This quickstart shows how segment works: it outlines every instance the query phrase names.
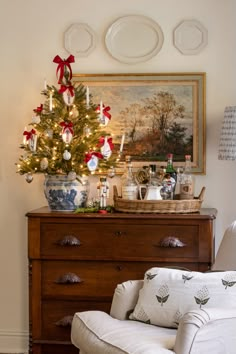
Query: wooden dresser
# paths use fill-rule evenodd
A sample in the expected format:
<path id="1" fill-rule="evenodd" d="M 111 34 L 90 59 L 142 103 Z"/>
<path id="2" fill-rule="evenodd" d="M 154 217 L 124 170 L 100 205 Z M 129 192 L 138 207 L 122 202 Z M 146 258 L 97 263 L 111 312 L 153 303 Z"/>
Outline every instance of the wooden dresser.
<path id="1" fill-rule="evenodd" d="M 216 209 L 202 209 L 198 214 L 125 214 L 121 213 L 107 214 L 81 214 L 57 212 L 50 212 L 46 207 L 28 213 L 29 282 L 30 300 L 30 353 L 37 354 L 71 354 L 79 352 L 70 343 L 71 318 L 75 312 L 87 310 L 100 310 L 109 311 L 113 292 L 117 284 L 130 279 L 141 279 L 148 268 L 155 266 L 179 266 L 194 270 L 204 271 L 210 268 L 214 259 L 214 222 L 216 215 Z"/>

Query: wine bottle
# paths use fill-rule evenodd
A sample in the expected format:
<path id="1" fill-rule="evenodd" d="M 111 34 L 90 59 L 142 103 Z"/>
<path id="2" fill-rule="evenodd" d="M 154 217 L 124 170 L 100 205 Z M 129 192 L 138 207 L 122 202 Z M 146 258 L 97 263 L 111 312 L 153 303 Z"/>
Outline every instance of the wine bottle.
<path id="1" fill-rule="evenodd" d="M 136 181 L 133 173 L 133 169 L 130 156 L 126 156 L 126 162 L 125 171 L 121 178 L 121 188 L 122 198 L 125 199 L 133 200 L 138 199 L 138 185 Z"/>
<path id="2" fill-rule="evenodd" d="M 185 155 L 185 165 L 183 174 L 181 179 L 180 188 L 180 198 L 181 200 L 186 199 L 193 199 L 194 197 L 194 178 L 192 174 L 191 167 L 191 155 Z"/>

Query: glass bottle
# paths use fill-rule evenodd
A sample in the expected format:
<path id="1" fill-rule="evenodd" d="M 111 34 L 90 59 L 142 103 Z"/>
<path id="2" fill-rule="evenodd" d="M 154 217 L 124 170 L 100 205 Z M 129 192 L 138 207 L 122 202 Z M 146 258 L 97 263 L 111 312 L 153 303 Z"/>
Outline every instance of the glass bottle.
<path id="1" fill-rule="evenodd" d="M 185 155 L 185 164 L 184 171 L 182 175 L 180 186 L 180 199 L 193 199 L 194 197 L 194 177 L 192 176 L 191 165 L 191 155 Z"/>
<path id="2" fill-rule="evenodd" d="M 167 156 L 167 164 L 165 173 L 162 184 L 163 184 L 163 188 L 162 191 L 163 195 L 163 199 L 174 199 L 174 195 L 177 177 L 177 173 L 173 166 L 173 154 L 169 153 Z"/>
<path id="3" fill-rule="evenodd" d="M 126 159 L 126 164 L 125 171 L 121 178 L 121 190 L 122 198 L 125 199 L 133 200 L 138 199 L 138 185 L 136 181 L 133 173 L 133 169 L 130 156 L 126 156 L 125 161 Z"/>

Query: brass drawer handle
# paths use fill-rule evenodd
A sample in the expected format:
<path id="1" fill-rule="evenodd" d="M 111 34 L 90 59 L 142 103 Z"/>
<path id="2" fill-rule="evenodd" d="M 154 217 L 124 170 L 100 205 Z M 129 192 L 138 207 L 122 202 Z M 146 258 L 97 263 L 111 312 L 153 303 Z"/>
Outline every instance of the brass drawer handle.
<path id="1" fill-rule="evenodd" d="M 58 277 L 58 278 L 55 282 L 59 284 L 69 284 L 82 283 L 82 282 L 81 278 L 77 275 L 73 273 L 65 273 L 67 274 L 63 274 L 63 275 Z"/>
<path id="2" fill-rule="evenodd" d="M 61 239 L 56 242 L 58 245 L 63 246 L 80 246 L 81 244 L 80 240 L 76 237 L 72 235 L 67 235 L 65 236 Z"/>
<path id="3" fill-rule="evenodd" d="M 55 325 L 61 327 L 71 327 L 72 322 L 73 318 L 73 316 L 69 315 L 67 316 L 65 316 L 56 322 Z"/>
<path id="4" fill-rule="evenodd" d="M 173 236 L 169 236 L 167 237 L 166 237 L 162 240 L 160 241 L 159 246 L 164 248 L 165 247 L 169 248 L 184 247 L 187 245 L 183 243 L 179 238 Z"/>

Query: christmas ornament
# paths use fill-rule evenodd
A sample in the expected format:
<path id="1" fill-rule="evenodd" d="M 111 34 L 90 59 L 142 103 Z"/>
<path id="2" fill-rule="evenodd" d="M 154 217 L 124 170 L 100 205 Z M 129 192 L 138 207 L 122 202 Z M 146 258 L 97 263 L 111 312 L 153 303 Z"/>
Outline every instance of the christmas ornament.
<path id="1" fill-rule="evenodd" d="M 98 166 L 99 158 L 103 158 L 103 155 L 101 153 L 97 152 L 94 152 L 86 154 L 85 159 L 86 164 L 87 162 L 87 166 L 89 170 L 90 171 L 92 172 L 96 170 Z"/>
<path id="2" fill-rule="evenodd" d="M 35 109 L 32 110 L 37 114 L 37 115 L 42 113 L 43 109 L 43 104 L 40 105 L 40 106 Z"/>
<path id="3" fill-rule="evenodd" d="M 36 150 L 37 138 L 36 131 L 33 129 L 30 130 L 32 131 L 26 131 L 26 129 L 23 133 L 24 137 L 25 135 L 26 141 L 26 145 L 27 143 L 31 151 L 35 152 Z"/>
<path id="4" fill-rule="evenodd" d="M 46 129 L 44 133 L 45 137 L 52 139 L 53 137 L 53 130 L 51 129 Z"/>
<path id="5" fill-rule="evenodd" d="M 68 122 L 62 122 L 61 121 L 60 126 L 63 127 L 62 134 L 62 138 L 65 143 L 69 144 L 72 140 L 74 131 L 73 130 L 73 123 L 70 121 L 66 121 Z"/>
<path id="6" fill-rule="evenodd" d="M 36 116 L 38 115 L 32 117 L 32 123 L 35 124 L 39 124 L 41 120 L 40 116 Z"/>
<path id="7" fill-rule="evenodd" d="M 64 161 L 65 160 L 70 160 L 71 158 L 71 153 L 67 150 L 65 150 L 63 154 Z"/>
<path id="8" fill-rule="evenodd" d="M 48 160 L 46 157 L 42 159 L 40 163 L 40 166 L 41 170 L 46 170 L 48 166 Z"/>
<path id="9" fill-rule="evenodd" d="M 58 92 L 61 93 L 62 93 L 64 102 L 67 106 L 71 106 L 73 103 L 75 98 L 74 91 L 74 87 L 73 87 L 70 82 L 69 85 L 61 85 L 61 87 Z"/>
<path id="10" fill-rule="evenodd" d="M 29 171 L 25 176 L 25 178 L 27 182 L 27 183 L 31 183 L 33 181 L 33 177 L 31 173 Z"/>
<path id="11" fill-rule="evenodd" d="M 101 101 L 100 105 L 97 106 L 96 111 L 98 114 L 99 112 L 99 121 L 101 125 L 106 126 L 109 122 L 111 118 L 111 114 L 107 111 L 110 111 L 110 107 L 109 106 L 105 106 Z"/>
<path id="12" fill-rule="evenodd" d="M 70 171 L 68 174 L 68 180 L 71 180 L 72 181 L 76 179 L 76 172 L 74 171 Z"/>
<path id="13" fill-rule="evenodd" d="M 112 153 L 112 148 L 113 150 L 114 146 L 112 142 L 112 138 L 102 137 L 101 137 L 99 141 L 99 142 L 102 146 L 101 148 L 101 152 L 104 158 L 105 159 L 109 159 Z"/>

